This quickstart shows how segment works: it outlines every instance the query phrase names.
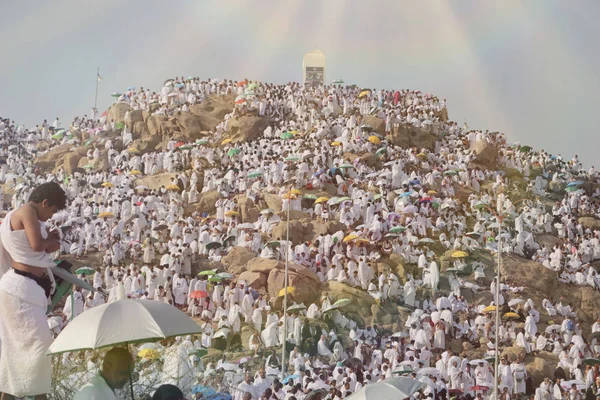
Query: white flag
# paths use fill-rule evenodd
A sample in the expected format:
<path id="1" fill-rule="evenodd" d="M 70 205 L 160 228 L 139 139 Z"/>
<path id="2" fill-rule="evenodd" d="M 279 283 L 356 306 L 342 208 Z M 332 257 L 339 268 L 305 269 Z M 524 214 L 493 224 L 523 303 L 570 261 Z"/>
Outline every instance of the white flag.
<path id="1" fill-rule="evenodd" d="M 99 83 L 103 78 L 98 74 L 97 73 L 97 79 Z"/>

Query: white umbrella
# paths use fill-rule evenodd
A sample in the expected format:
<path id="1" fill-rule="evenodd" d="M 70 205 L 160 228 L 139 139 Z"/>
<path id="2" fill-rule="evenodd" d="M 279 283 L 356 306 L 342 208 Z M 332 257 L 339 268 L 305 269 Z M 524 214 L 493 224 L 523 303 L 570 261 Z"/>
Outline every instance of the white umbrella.
<path id="1" fill-rule="evenodd" d="M 376 383 L 368 384 L 352 395 L 347 398 L 349 400 L 361 400 L 384 399 L 401 399 L 408 398 L 421 389 L 425 388 L 425 384 L 414 379 L 403 377 L 392 377 Z"/>
<path id="2" fill-rule="evenodd" d="M 201 327 L 188 316 L 173 306 L 159 301 L 123 299 L 118 301 L 98 306 L 85 311 L 70 322 L 52 344 L 47 353 L 49 355 L 84 350 L 91 350 L 115 346 L 121 344 L 151 342 L 174 336 L 183 336 L 202 332 Z"/>
<path id="3" fill-rule="evenodd" d="M 560 332 L 561 330 L 561 325 L 555 324 L 547 327 L 545 331 L 547 333 L 551 333 L 554 329 L 556 332 Z"/>
<path id="4" fill-rule="evenodd" d="M 517 299 L 510 300 L 508 303 L 509 306 L 512 307 L 513 307 L 518 304 L 526 302 L 524 300 L 520 298 L 515 298 Z"/>
<path id="5" fill-rule="evenodd" d="M 425 368 L 421 368 L 417 373 L 417 374 L 422 375 L 429 376 L 427 375 L 439 376 L 440 372 L 435 368 L 431 367 L 427 367 Z"/>

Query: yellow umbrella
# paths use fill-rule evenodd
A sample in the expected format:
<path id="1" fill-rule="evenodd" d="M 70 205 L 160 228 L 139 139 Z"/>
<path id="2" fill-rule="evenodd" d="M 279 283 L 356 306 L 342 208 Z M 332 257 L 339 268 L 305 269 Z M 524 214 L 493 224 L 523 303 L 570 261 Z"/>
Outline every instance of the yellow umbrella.
<path id="1" fill-rule="evenodd" d="M 103 212 L 98 215 L 99 218 L 110 218 L 114 217 L 114 214 L 111 212 Z"/>
<path id="2" fill-rule="evenodd" d="M 114 187 L 114 185 L 110 182 L 105 182 L 101 185 L 104 187 Z"/>
<path id="3" fill-rule="evenodd" d="M 335 141 L 331 143 L 331 146 L 338 147 L 342 145 L 341 142 L 337 141 Z"/>
<path id="4" fill-rule="evenodd" d="M 370 94 L 370 91 L 368 90 L 364 90 L 359 93 L 358 98 L 361 98 Z"/>
<path id="5" fill-rule="evenodd" d="M 417 157 L 424 157 L 427 156 L 423 153 L 419 153 L 418 152 Z"/>
<path id="6" fill-rule="evenodd" d="M 234 216 L 238 216 L 240 215 L 239 212 L 231 210 L 227 212 L 226 211 L 225 216 L 229 217 Z"/>
<path id="7" fill-rule="evenodd" d="M 172 184 L 165 187 L 167 188 L 165 189 L 170 190 L 179 190 L 179 186 L 174 184 Z"/>
<path id="8" fill-rule="evenodd" d="M 468 257 L 468 253 L 467 253 L 463 251 L 457 251 L 452 254 L 453 259 L 454 258 L 459 258 Z"/>
<path id="9" fill-rule="evenodd" d="M 351 234 L 347 236 L 343 239 L 344 244 L 345 243 L 347 243 L 355 239 L 358 239 L 359 237 L 359 236 L 355 234 Z"/>
<path id="10" fill-rule="evenodd" d="M 230 138 L 226 138 L 228 139 L 224 139 L 221 143 L 221 145 L 225 145 L 232 142 L 232 139 Z"/>
<path id="11" fill-rule="evenodd" d="M 129 149 L 128 147 L 128 152 L 131 153 L 139 153 L 140 151 L 140 150 L 134 147 L 130 147 Z"/>
<path id="12" fill-rule="evenodd" d="M 327 197 L 319 197 L 315 202 L 315 204 L 322 203 L 327 201 L 330 199 Z"/>
<path id="13" fill-rule="evenodd" d="M 302 191 L 301 191 L 297 189 L 293 189 L 288 192 L 289 193 L 290 193 L 294 195 L 302 195 Z"/>
<path id="14" fill-rule="evenodd" d="M 427 193 L 431 195 L 434 195 L 438 193 L 437 191 L 433 190 L 429 190 Z"/>
<path id="15" fill-rule="evenodd" d="M 520 318 L 520 315 L 516 313 L 512 312 L 508 312 L 503 315 L 503 319 L 518 318 Z"/>
<path id="16" fill-rule="evenodd" d="M 292 134 L 295 135 L 299 134 L 299 132 L 295 130 L 291 130 L 293 131 L 288 131 Z"/>
<path id="17" fill-rule="evenodd" d="M 354 239 L 354 243 L 359 243 L 368 244 L 372 243 L 370 241 L 364 238 L 359 238 L 355 240 Z"/>
<path id="18" fill-rule="evenodd" d="M 141 171 L 137 170 L 133 170 L 128 174 L 133 175 L 141 175 L 142 173 Z"/>
<path id="19" fill-rule="evenodd" d="M 150 348 L 146 348 L 141 350 L 137 354 L 139 358 L 154 359 L 160 358 L 160 353 L 155 349 Z"/>
<path id="20" fill-rule="evenodd" d="M 496 306 L 492 305 L 491 305 L 487 307 L 482 310 L 482 312 L 486 313 L 487 312 L 491 312 L 496 311 Z"/>
<path id="21" fill-rule="evenodd" d="M 296 288 L 292 286 L 288 286 L 287 289 L 287 293 L 290 294 L 294 294 L 296 290 Z M 284 288 L 280 290 L 278 296 L 280 297 L 284 296 L 286 292 L 285 288 Z"/>
<path id="22" fill-rule="evenodd" d="M 284 199 L 294 199 L 298 196 L 297 195 L 287 192 L 289 193 L 285 193 L 282 197 Z"/>
<path id="23" fill-rule="evenodd" d="M 376 136 L 371 136 L 368 138 L 369 142 L 370 142 L 374 144 L 380 144 L 381 140 Z"/>

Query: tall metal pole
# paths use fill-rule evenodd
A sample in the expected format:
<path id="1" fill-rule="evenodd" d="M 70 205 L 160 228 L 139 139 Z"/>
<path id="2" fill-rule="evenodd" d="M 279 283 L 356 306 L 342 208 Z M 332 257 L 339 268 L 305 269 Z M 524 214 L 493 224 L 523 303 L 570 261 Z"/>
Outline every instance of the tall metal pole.
<path id="1" fill-rule="evenodd" d="M 496 311 L 495 334 L 495 362 L 494 385 L 494 399 L 498 400 L 498 388 L 499 366 L 499 334 L 500 312 L 499 295 L 500 297 L 500 275 L 501 263 L 502 241 L 502 218 L 498 217 L 499 224 L 500 226 L 499 230 L 498 249 L 497 272 L 496 279 Z"/>
<path id="2" fill-rule="evenodd" d="M 288 287 L 288 273 L 289 251 L 289 226 L 290 216 L 291 198 L 292 196 L 291 191 L 288 194 L 287 214 L 286 233 L 286 246 L 285 257 L 284 280 L 284 289 L 283 312 L 283 318 L 284 322 L 283 327 L 282 355 L 282 380 L 285 376 L 286 366 L 285 362 L 286 354 L 287 330 L 287 309 Z"/>
<path id="3" fill-rule="evenodd" d="M 94 109 L 97 109 L 97 99 L 98 93 L 99 75 L 99 66 L 97 69 L 96 83 L 95 98 Z"/>

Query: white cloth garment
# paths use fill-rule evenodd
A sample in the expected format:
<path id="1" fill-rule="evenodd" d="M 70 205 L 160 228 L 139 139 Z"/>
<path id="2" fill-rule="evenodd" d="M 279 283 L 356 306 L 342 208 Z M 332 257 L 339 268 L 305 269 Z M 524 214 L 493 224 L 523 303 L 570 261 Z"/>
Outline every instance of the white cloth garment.
<path id="1" fill-rule="evenodd" d="M 116 400 L 117 398 L 115 394 L 102 377 L 98 373 L 89 383 L 82 387 L 74 396 L 73 400 Z"/>

